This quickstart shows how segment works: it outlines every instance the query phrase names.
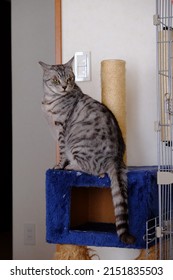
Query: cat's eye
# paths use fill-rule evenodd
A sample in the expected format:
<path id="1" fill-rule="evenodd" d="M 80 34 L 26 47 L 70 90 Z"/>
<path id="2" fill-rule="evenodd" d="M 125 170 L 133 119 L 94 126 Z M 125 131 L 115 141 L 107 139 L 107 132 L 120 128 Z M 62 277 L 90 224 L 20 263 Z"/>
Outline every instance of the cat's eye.
<path id="1" fill-rule="evenodd" d="M 59 81 L 55 76 L 52 80 L 53 83 L 57 85 L 61 83 Z"/>

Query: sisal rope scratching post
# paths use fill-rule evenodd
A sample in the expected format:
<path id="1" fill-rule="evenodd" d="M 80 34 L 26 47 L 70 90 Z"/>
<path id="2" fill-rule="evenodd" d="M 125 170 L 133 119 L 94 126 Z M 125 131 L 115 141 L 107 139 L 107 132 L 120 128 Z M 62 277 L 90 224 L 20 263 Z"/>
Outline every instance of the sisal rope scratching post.
<path id="1" fill-rule="evenodd" d="M 120 126 L 125 143 L 126 143 L 126 96 L 125 75 L 125 62 L 124 60 L 114 59 L 111 59 L 107 60 L 103 60 L 101 63 L 101 75 L 102 97 L 102 103 L 106 105 L 112 112 L 118 121 L 118 122 Z M 125 163 L 126 161 L 126 153 L 124 157 Z"/>
<path id="2" fill-rule="evenodd" d="M 73 245 L 67 244 L 59 244 L 55 247 L 57 247 L 57 250 L 55 254 L 53 259 L 56 260 L 91 260 L 90 251 L 92 251 L 85 246 Z"/>

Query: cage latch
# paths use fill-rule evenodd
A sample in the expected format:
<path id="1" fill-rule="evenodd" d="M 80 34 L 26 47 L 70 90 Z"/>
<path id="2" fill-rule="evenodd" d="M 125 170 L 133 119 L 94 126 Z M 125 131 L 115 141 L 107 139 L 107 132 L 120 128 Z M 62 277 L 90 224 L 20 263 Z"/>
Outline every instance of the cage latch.
<path id="1" fill-rule="evenodd" d="M 161 127 L 159 122 L 157 121 L 155 121 L 154 124 L 154 131 L 157 132 L 161 131 Z"/>
<path id="2" fill-rule="evenodd" d="M 160 15 L 156 14 L 154 15 L 153 16 L 153 25 L 157 25 L 156 26 L 160 24 L 160 21 L 159 16 Z"/>
<path id="3" fill-rule="evenodd" d="M 163 228 L 161 227 L 156 227 L 156 237 L 159 238 L 163 237 L 163 233 L 161 232 L 163 232 Z"/>
<path id="4" fill-rule="evenodd" d="M 158 171 L 157 174 L 157 183 L 160 185 L 166 185 L 173 184 L 173 172 L 169 172 L 165 171 L 165 172 Z"/>

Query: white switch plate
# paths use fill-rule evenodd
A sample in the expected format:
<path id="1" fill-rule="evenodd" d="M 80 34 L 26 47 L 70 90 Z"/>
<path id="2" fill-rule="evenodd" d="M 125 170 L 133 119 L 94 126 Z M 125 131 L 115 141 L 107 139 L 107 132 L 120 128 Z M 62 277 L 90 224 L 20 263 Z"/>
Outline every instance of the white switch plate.
<path id="1" fill-rule="evenodd" d="M 76 52 L 75 55 L 74 68 L 75 76 L 75 80 L 78 81 L 89 81 L 91 79 L 90 70 L 90 52 L 82 51 L 80 52 Z"/>
<path id="2" fill-rule="evenodd" d="M 24 245 L 35 245 L 35 224 L 24 224 Z"/>

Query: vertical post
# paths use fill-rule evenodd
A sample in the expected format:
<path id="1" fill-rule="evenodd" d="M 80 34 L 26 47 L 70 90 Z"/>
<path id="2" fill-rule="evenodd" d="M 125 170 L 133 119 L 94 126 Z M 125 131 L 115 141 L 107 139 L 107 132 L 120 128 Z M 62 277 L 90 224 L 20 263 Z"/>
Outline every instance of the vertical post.
<path id="1" fill-rule="evenodd" d="M 61 0 L 55 0 L 55 52 L 56 62 L 57 64 L 61 64 L 62 62 L 62 15 L 61 11 L 62 9 L 62 5 Z M 59 146 L 57 143 L 56 150 L 56 163 L 58 164 L 60 161 L 60 155 Z"/>
<path id="2" fill-rule="evenodd" d="M 56 62 L 57 64 L 61 64 L 62 62 L 62 12 L 61 14 L 62 7 L 61 0 L 55 0 L 55 46 L 56 58 Z"/>

